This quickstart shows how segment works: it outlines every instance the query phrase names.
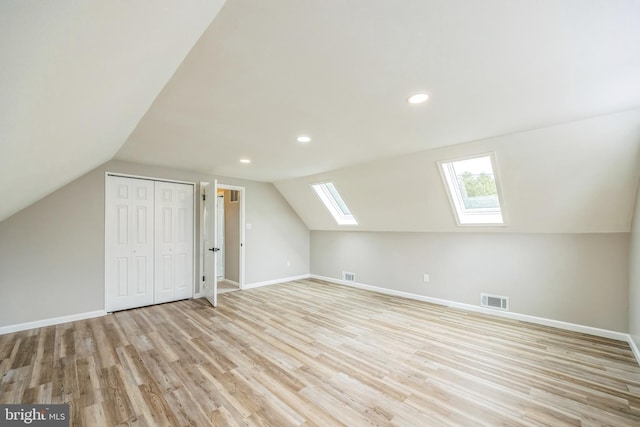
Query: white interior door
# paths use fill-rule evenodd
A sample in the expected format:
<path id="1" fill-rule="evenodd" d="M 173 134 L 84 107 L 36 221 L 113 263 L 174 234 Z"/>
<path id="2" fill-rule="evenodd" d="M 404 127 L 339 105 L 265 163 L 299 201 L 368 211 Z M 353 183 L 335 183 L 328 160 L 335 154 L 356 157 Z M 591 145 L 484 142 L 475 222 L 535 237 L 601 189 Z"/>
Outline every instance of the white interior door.
<path id="1" fill-rule="evenodd" d="M 203 253 L 203 292 L 206 299 L 215 307 L 217 307 L 217 256 L 219 248 L 216 246 L 217 242 L 217 179 L 212 182 L 201 182 L 201 194 L 203 198 L 202 209 L 202 225 L 201 236 L 202 242 L 201 246 Z"/>
<path id="2" fill-rule="evenodd" d="M 194 272 L 193 254 L 194 248 L 194 226 L 193 222 L 194 218 L 194 186 L 185 184 L 175 184 L 175 190 L 176 202 L 175 241 L 174 254 L 176 259 L 174 285 L 174 299 L 184 299 L 193 297 Z"/>
<path id="3" fill-rule="evenodd" d="M 145 180 L 111 176 L 106 177 L 105 259 L 105 272 L 106 302 L 105 307 L 108 312 L 153 304 L 154 300 L 153 288 L 154 278 L 153 260 L 154 248 L 154 182 Z"/>
<path id="4" fill-rule="evenodd" d="M 155 187 L 155 303 L 160 303 L 192 297 L 193 269 L 193 242 L 192 238 L 193 222 L 193 186 L 190 185 L 156 181 Z"/>

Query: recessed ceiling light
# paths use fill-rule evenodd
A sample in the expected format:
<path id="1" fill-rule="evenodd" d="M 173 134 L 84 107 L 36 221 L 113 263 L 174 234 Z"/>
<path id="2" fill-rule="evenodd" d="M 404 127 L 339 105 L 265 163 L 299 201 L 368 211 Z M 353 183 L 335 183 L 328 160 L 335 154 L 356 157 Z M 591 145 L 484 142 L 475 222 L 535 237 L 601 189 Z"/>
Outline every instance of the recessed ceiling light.
<path id="1" fill-rule="evenodd" d="M 251 163 L 251 160 L 250 159 L 242 158 L 241 160 L 240 158 L 240 163 L 247 164 Z"/>
<path id="2" fill-rule="evenodd" d="M 420 104 L 425 102 L 429 99 L 429 95 L 425 93 L 418 93 L 409 97 L 407 101 L 411 104 Z"/>
<path id="3" fill-rule="evenodd" d="M 307 143 L 311 141 L 311 137 L 304 135 L 302 135 L 297 137 L 297 141 L 301 143 Z"/>

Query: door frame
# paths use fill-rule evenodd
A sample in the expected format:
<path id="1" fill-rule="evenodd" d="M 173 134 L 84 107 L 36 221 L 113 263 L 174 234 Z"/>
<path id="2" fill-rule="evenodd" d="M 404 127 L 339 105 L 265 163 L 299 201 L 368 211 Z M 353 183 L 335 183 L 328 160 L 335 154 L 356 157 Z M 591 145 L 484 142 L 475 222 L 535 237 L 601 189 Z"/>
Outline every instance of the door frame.
<path id="1" fill-rule="evenodd" d="M 238 274 L 239 282 L 239 289 L 243 290 L 244 284 L 245 248 L 245 187 L 218 183 L 218 190 L 233 190 L 238 191 L 239 201 L 240 205 L 239 214 L 240 215 L 239 222 L 239 270 Z"/>
<path id="2" fill-rule="evenodd" d="M 217 254 L 217 268 L 216 273 L 217 277 L 224 276 L 226 251 L 225 223 L 225 203 L 223 195 L 216 194 L 217 214 L 216 223 L 217 227 L 216 246 L 220 248 L 220 250 Z M 223 244 L 219 244 L 221 240 Z"/>
<path id="3" fill-rule="evenodd" d="M 104 230 L 103 251 L 103 270 L 104 306 L 105 312 L 110 313 L 106 311 L 108 298 L 108 294 L 106 276 L 106 270 L 108 261 L 106 248 L 107 236 L 107 229 L 106 225 L 107 217 L 107 211 L 108 207 L 106 202 L 107 192 L 107 180 L 109 176 L 148 180 L 191 185 L 193 186 L 193 217 L 192 238 L 193 242 L 192 263 L 192 299 L 196 296 L 195 288 L 196 282 L 195 278 L 196 266 L 196 237 L 197 239 L 196 207 L 197 191 L 198 187 L 194 181 L 188 181 L 140 175 L 105 171 L 105 176 L 103 189 L 104 211 L 104 222 L 103 226 Z"/>
<path id="4" fill-rule="evenodd" d="M 245 273 L 245 199 L 246 201 L 245 192 L 246 190 L 244 186 L 239 186 L 217 183 L 217 190 L 235 190 L 239 192 L 240 213 L 239 224 L 239 270 L 238 274 L 239 278 L 239 289 L 244 289 Z M 204 237 L 202 231 L 200 231 L 199 235 L 200 258 L 199 285 L 200 283 L 199 293 L 195 296 L 204 296 L 203 289 L 204 283 L 202 280 L 204 273 Z M 202 230 L 202 226 L 204 215 L 204 205 L 202 202 L 202 191 L 201 188 L 198 194 L 200 205 L 200 209 L 199 213 L 200 219 L 200 230 Z"/>

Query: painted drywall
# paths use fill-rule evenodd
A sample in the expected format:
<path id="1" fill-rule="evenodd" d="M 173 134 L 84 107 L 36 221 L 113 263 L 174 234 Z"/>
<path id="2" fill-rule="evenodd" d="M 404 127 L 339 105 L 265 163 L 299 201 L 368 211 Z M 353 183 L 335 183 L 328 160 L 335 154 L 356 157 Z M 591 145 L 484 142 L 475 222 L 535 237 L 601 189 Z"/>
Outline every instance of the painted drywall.
<path id="1" fill-rule="evenodd" d="M 239 282 L 239 268 L 240 216 L 240 202 L 231 203 L 230 190 L 224 190 L 224 199 L 225 223 L 224 227 L 225 231 L 225 278 L 235 282 Z"/>
<path id="2" fill-rule="evenodd" d="M 435 149 L 345 168 L 322 174 L 276 182 L 277 187 L 311 230 L 353 229 L 371 231 L 452 232 L 486 232 L 488 228 L 458 227 L 437 166 L 438 161 L 485 153 L 494 151 L 503 195 L 503 208 L 507 226 L 490 228 L 491 232 L 540 233 L 594 233 L 629 232 L 639 170 L 637 166 L 640 153 L 640 109 L 443 148 Z M 358 226 L 338 226 L 310 188 L 311 183 L 332 180 L 359 222 Z"/>
<path id="3" fill-rule="evenodd" d="M 99 167 L 0 223 L 0 327 L 104 309 L 104 198 L 105 172 L 110 172 L 194 182 L 216 179 L 221 183 L 245 187 L 246 221 L 253 226 L 245 232 L 246 284 L 254 283 L 301 275 L 309 273 L 309 231 L 272 184 L 221 177 L 117 161 L 111 161 Z M 196 215 L 196 235 L 199 235 L 199 215 Z M 196 243 L 196 262 L 199 257 Z M 197 262 L 195 272 L 200 271 Z M 199 213 L 199 202 L 195 210 Z"/>
<path id="4" fill-rule="evenodd" d="M 629 333 L 637 348 L 640 348 L 640 187 L 639 185 L 635 200 L 635 207 L 630 242 L 629 271 L 629 294 L 628 298 L 629 304 L 629 325 L 628 327 Z"/>
<path id="5" fill-rule="evenodd" d="M 115 158 L 194 170 L 216 170 L 220 174 L 270 182 L 315 174 L 359 163 L 619 111 L 640 106 L 640 24 L 639 0 L 483 0 L 251 1 L 228 1 L 150 108 Z M 427 91 L 432 97 L 426 105 L 408 105 L 406 99 L 415 91 Z M 294 141 L 298 133 L 308 133 L 314 140 L 301 146 Z M 253 163 L 249 169 L 237 161 L 241 156 L 250 155 Z"/>
<path id="6" fill-rule="evenodd" d="M 0 121 L 0 220 L 35 202 L 112 158 L 146 113 L 158 95 L 224 4 L 223 0 L 184 2 L 157 0 L 152 3 L 107 1 L 78 3 L 72 0 L 59 0 L 52 2 L 25 0 L 0 2 Z"/>
<path id="7" fill-rule="evenodd" d="M 479 305 L 481 292 L 509 297 L 512 312 L 626 333 L 628 325 L 628 277 L 629 233 L 595 234 L 442 233 L 362 232 L 311 231 L 311 272 L 315 275 L 341 279 L 343 271 L 353 272 L 358 283 L 468 304 Z M 430 283 L 424 283 L 422 277 L 425 273 L 430 275 Z"/>
<path id="8" fill-rule="evenodd" d="M 0 327 L 8 325 L 104 309 L 104 210 L 104 188 L 98 188 L 98 182 L 104 183 L 104 173 L 99 170 L 94 170 L 25 209 L 0 222 Z"/>

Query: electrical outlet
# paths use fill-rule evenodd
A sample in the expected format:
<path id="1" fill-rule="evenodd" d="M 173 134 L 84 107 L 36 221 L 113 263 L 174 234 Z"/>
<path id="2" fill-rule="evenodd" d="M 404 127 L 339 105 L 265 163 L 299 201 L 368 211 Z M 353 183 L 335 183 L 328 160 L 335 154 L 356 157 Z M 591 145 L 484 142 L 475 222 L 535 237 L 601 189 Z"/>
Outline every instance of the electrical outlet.
<path id="1" fill-rule="evenodd" d="M 429 274 L 424 273 L 426 274 L 423 275 L 423 279 L 424 283 L 428 283 L 430 282 L 430 278 Z"/>

